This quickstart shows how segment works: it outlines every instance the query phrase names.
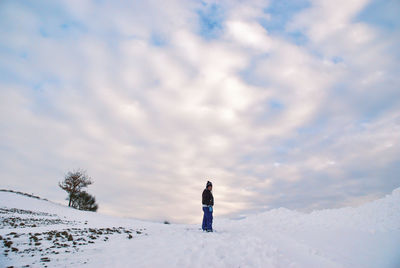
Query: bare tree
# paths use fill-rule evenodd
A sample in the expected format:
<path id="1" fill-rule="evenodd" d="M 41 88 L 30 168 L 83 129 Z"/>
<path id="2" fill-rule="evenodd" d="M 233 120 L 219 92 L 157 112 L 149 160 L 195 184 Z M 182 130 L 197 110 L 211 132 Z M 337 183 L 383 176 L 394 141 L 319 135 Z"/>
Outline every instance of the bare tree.
<path id="1" fill-rule="evenodd" d="M 91 184 L 92 184 L 91 178 L 86 174 L 86 171 L 82 170 L 77 170 L 72 172 L 68 172 L 65 176 L 64 180 L 65 181 L 59 182 L 59 187 L 66 191 L 68 194 L 69 203 L 68 206 L 71 206 L 74 201 L 77 197 L 81 190 Z"/>

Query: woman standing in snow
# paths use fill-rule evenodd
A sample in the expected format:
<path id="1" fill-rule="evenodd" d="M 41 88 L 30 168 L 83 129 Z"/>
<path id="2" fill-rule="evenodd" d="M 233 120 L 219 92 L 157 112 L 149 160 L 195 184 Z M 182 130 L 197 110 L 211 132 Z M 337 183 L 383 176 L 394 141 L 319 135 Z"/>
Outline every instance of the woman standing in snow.
<path id="1" fill-rule="evenodd" d="M 213 209 L 214 201 L 212 193 L 212 183 L 209 181 L 207 181 L 206 188 L 203 192 L 202 195 L 202 203 L 204 215 L 203 216 L 203 220 L 202 227 L 203 231 L 212 232 L 213 232 L 212 224 L 213 218 Z"/>

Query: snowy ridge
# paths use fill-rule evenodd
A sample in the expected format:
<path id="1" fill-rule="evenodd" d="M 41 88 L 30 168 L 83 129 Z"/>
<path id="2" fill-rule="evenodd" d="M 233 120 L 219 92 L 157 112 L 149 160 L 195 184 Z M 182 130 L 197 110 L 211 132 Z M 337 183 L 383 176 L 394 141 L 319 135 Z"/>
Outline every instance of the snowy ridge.
<path id="1" fill-rule="evenodd" d="M 281 208 L 250 216 L 240 220 L 214 218 L 215 233 L 204 233 L 199 230 L 199 225 L 165 224 L 113 217 L 91 212 L 80 211 L 47 201 L 7 192 L 0 192 L 0 267 L 111 267 L 304 267 L 360 267 L 400 268 L 400 187 L 384 198 L 356 207 L 315 211 L 307 214 Z M 199 208 L 199 219 L 202 212 Z"/>
<path id="2" fill-rule="evenodd" d="M 384 231 L 399 230 L 400 226 L 400 188 L 397 188 L 390 194 L 381 199 L 376 200 L 357 207 L 348 207 L 337 209 L 332 209 L 318 210 L 307 214 L 289 210 L 285 208 L 274 209 L 257 215 L 253 215 L 249 217 L 248 222 L 270 224 L 276 227 L 288 224 L 294 226 L 298 225 L 319 226 L 326 228 L 336 228 L 355 229 L 361 231 Z"/>
<path id="3" fill-rule="evenodd" d="M 316 211 L 310 214 L 310 217 L 320 224 L 325 224 L 330 222 L 334 222 L 338 226 L 366 231 L 382 231 L 399 230 L 400 226 L 400 188 L 393 190 L 392 194 L 380 199 L 370 202 L 358 207 L 350 207 L 332 210 L 328 210 Z M 321 219 L 325 219 L 325 221 L 321 221 Z"/>

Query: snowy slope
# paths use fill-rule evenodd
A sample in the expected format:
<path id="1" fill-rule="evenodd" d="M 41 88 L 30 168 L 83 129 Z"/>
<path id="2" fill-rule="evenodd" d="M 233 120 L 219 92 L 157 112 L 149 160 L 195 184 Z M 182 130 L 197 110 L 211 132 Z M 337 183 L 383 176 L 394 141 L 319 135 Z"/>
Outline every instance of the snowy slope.
<path id="1" fill-rule="evenodd" d="M 384 198 L 359 207 L 317 211 L 309 214 L 305 214 L 284 209 L 276 209 L 239 220 L 215 219 L 214 226 L 217 232 L 213 233 L 202 233 L 197 225 L 165 224 L 112 217 L 96 213 L 79 211 L 47 201 L 32 198 L 9 192 L 0 192 L 0 257 L 0 267 L 15 266 L 46 267 L 230 267 L 400 267 L 400 187 Z"/>

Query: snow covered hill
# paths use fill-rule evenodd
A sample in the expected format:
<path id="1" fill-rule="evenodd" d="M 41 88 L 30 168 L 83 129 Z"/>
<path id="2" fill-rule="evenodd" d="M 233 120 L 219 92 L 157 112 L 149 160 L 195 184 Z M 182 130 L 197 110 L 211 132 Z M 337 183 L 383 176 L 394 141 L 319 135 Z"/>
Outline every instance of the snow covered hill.
<path id="1" fill-rule="evenodd" d="M 400 267 L 400 187 L 386 197 L 359 207 L 317 211 L 309 214 L 305 214 L 284 209 L 277 209 L 238 220 L 214 218 L 215 233 L 202 233 L 197 225 L 165 224 L 113 217 L 91 212 L 78 211 L 52 202 L 8 192 L 0 192 L 0 267 L 194 267 L 360 267 Z"/>

